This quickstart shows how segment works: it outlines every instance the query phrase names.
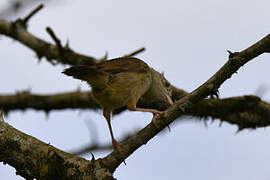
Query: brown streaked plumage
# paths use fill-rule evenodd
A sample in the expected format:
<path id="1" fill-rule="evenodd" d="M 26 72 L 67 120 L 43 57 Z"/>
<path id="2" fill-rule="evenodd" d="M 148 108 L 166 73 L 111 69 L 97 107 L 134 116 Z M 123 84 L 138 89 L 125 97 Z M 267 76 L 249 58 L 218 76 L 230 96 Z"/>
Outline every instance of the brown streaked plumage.
<path id="1" fill-rule="evenodd" d="M 94 65 L 90 65 L 74 66 L 65 70 L 63 73 L 69 76 L 86 81 L 91 85 L 93 96 L 101 106 L 103 110 L 103 114 L 107 121 L 113 145 L 116 149 L 120 151 L 120 144 L 115 140 L 110 121 L 110 114 L 113 109 L 125 106 L 130 110 L 135 111 L 152 112 L 153 116 L 152 122 L 155 124 L 157 116 L 163 112 L 153 109 L 148 109 L 135 107 L 141 97 L 145 99 L 155 100 L 172 104 L 171 95 L 171 88 L 169 83 L 162 75 L 151 68 L 143 61 L 132 57 L 124 57 L 110 60 Z"/>

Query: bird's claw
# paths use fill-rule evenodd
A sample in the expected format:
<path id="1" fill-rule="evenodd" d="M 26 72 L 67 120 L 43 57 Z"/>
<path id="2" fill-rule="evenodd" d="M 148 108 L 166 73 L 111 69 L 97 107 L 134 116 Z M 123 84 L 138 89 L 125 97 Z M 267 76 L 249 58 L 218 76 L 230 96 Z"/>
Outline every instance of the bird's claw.
<path id="1" fill-rule="evenodd" d="M 158 128 L 157 123 L 157 119 L 160 115 L 161 114 L 164 112 L 158 111 L 157 112 L 153 112 L 153 117 L 152 122 L 155 127 Z M 170 133 L 171 131 L 171 129 L 169 125 L 167 126 L 169 131 Z"/>
<path id="2" fill-rule="evenodd" d="M 117 142 L 114 138 L 112 141 L 113 148 L 120 152 L 121 152 L 121 146 L 119 142 L 118 144 L 118 140 Z"/>
<path id="3" fill-rule="evenodd" d="M 164 112 L 159 111 L 155 111 L 154 113 L 153 111 L 153 115 L 152 122 L 155 127 L 158 128 L 157 123 L 157 118 L 160 117 L 158 116 Z"/>

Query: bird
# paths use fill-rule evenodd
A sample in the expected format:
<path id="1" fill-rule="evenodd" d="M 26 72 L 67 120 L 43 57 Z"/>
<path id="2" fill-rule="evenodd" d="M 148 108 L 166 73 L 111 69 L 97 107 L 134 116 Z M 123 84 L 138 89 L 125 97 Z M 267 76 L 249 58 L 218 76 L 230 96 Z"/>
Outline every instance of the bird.
<path id="1" fill-rule="evenodd" d="M 113 148 L 121 152 L 121 147 L 119 142 L 114 137 L 114 136 L 111 124 L 111 113 L 114 109 L 126 106 L 130 111 L 136 111 L 149 112 L 153 114 L 152 123 L 156 126 L 157 117 L 163 112 L 156 109 L 150 109 L 137 107 L 137 103 L 140 98 L 150 102 L 151 101 L 158 101 L 162 103 L 166 103 L 169 105 L 173 104 L 172 98 L 172 87 L 162 74 L 151 68 L 143 61 L 134 57 L 121 57 L 90 65 L 81 65 L 73 66 L 64 70 L 62 73 L 68 76 L 72 76 L 73 78 L 85 81 L 92 87 L 92 94 L 94 98 L 102 108 L 104 116 L 107 122 L 112 142 Z"/>

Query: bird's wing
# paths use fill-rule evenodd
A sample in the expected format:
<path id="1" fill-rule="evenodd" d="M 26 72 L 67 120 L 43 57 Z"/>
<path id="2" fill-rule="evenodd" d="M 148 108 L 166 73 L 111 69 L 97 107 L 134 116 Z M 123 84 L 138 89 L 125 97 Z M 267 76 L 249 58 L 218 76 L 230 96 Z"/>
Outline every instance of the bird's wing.
<path id="1" fill-rule="evenodd" d="M 118 58 L 106 61 L 103 62 L 95 65 L 92 65 L 95 67 L 96 71 L 103 72 L 105 72 L 112 75 L 114 74 L 123 73 L 129 73 L 127 72 L 134 73 L 146 73 L 149 68 L 147 64 L 140 60 L 136 58 L 130 57 L 127 57 L 123 58 Z"/>

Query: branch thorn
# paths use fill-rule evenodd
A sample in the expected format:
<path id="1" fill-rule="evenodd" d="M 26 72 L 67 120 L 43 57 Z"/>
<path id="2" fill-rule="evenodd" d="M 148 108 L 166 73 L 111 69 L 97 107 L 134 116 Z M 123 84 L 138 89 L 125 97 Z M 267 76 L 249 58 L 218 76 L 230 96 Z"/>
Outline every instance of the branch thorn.
<path id="1" fill-rule="evenodd" d="M 131 57 L 136 55 L 146 50 L 145 49 L 144 47 L 141 48 L 129 54 L 122 56 L 125 57 Z"/>
<path id="2" fill-rule="evenodd" d="M 91 162 L 95 161 L 95 158 L 93 153 L 91 152 L 90 151 L 91 157 Z"/>

